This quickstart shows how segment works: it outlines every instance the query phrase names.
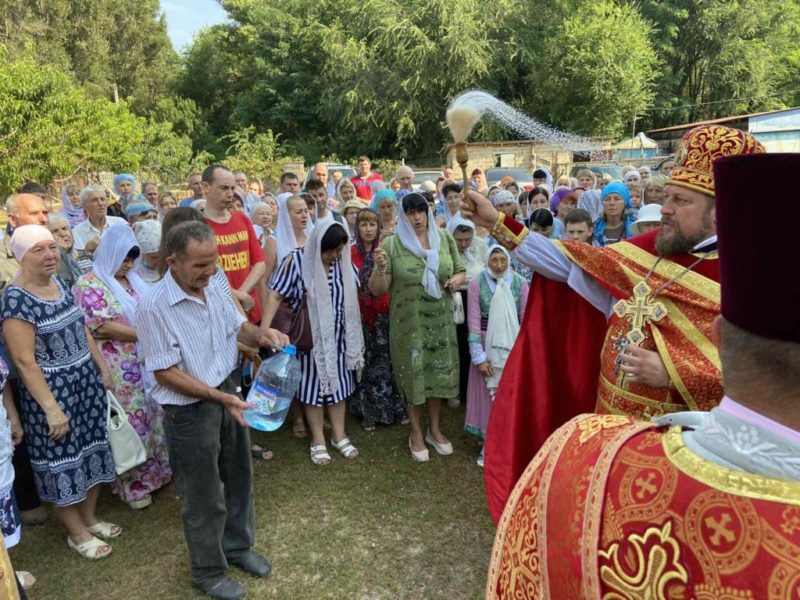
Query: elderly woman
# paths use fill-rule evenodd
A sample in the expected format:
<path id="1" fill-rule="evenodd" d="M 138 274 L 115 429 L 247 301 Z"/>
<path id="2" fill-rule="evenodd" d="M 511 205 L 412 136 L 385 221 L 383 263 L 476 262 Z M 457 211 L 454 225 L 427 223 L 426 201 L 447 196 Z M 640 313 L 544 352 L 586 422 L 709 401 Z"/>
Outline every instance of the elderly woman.
<path id="1" fill-rule="evenodd" d="M 396 383 L 405 402 L 411 425 L 409 447 L 413 460 L 424 462 L 430 459 L 426 441 L 441 455 L 452 455 L 453 447 L 440 430 L 441 398 L 454 398 L 458 393 L 458 352 L 450 295 L 459 289 L 465 278 L 464 268 L 455 241 L 447 231 L 436 226 L 432 211 L 422 194 L 412 193 L 402 199 L 396 234 L 386 239 L 375 255 L 375 267 L 369 282 L 370 291 L 377 297 L 390 290 L 390 351 Z M 427 404 L 429 417 L 429 429 L 424 435 L 421 424 L 422 407 Z"/>
<path id="2" fill-rule="evenodd" d="M 603 204 L 603 215 L 595 222 L 594 229 L 595 238 L 599 246 L 609 245 L 632 237 L 631 225 L 633 221 L 628 211 L 631 207 L 629 191 L 625 184 L 618 182 L 612 182 L 603 189 L 601 196 Z"/>
<path id="3" fill-rule="evenodd" d="M 86 218 L 86 214 L 81 204 L 80 197 L 80 189 L 78 185 L 71 184 L 62 187 L 60 194 L 62 203 L 62 207 L 58 214 L 67 220 L 70 227 L 74 227 L 83 222 Z"/>
<path id="4" fill-rule="evenodd" d="M 136 178 L 131 174 L 120 173 L 114 176 L 112 184 L 113 190 L 118 197 L 123 210 L 127 210 L 128 204 L 136 199 Z"/>
<path id="5" fill-rule="evenodd" d="M 178 206 L 177 200 L 176 199 L 171 192 L 165 192 L 159 195 L 156 206 L 158 211 L 159 220 L 162 220 L 170 211 Z"/>
<path id="6" fill-rule="evenodd" d="M 510 267 L 510 254 L 502 246 L 494 246 L 485 261 L 485 270 L 470 283 L 467 316 L 469 332 L 469 352 L 471 357 L 465 426 L 466 431 L 485 438 L 493 399 L 504 365 L 516 338 L 525 309 L 529 288 L 528 283 Z M 483 467 L 483 448 L 478 458 L 478 465 Z"/>
<path id="7" fill-rule="evenodd" d="M 111 228 L 98 247 L 95 255 L 93 271 L 81 277 L 73 289 L 76 302 L 83 312 L 86 325 L 98 342 L 100 351 L 109 367 L 115 384 L 115 395 L 126 412 L 130 423 L 140 436 L 147 452 L 147 462 L 120 475 L 111 487 L 131 508 L 138 509 L 151 505 L 151 494 L 170 481 L 171 476 L 163 426 L 163 413 L 160 406 L 147 400 L 145 392 L 145 381 L 138 354 L 134 315 L 135 308 L 148 286 L 132 268 L 141 252 L 131 227 L 118 225 Z"/>
<path id="8" fill-rule="evenodd" d="M 67 285 L 72 286 L 82 274 L 92 269 L 92 261 L 83 256 L 74 249 L 74 239 L 68 220 L 59 214 L 50 216 L 48 227 L 54 238 L 59 246 L 61 261 L 57 274 Z"/>
<path id="9" fill-rule="evenodd" d="M 135 265 L 135 271 L 144 282 L 150 284 L 154 283 L 162 278 L 158 270 L 160 242 L 161 243 L 162 224 L 157 221 L 149 220 L 134 223 L 133 229 L 141 254 L 140 258 Z"/>
<path id="10" fill-rule="evenodd" d="M 364 366 L 358 392 L 352 400 L 350 406 L 351 412 L 362 419 L 362 428 L 368 432 L 374 432 L 377 424 L 391 425 L 396 422 L 407 422 L 407 417 L 393 379 L 389 348 L 389 293 L 376 297 L 369 291 L 368 282 L 375 265 L 374 256 L 380 242 L 381 226 L 379 216 L 373 209 L 364 208 L 357 214 L 355 243 L 351 247 L 352 264 L 358 269 L 360 285 L 359 294 L 359 305 L 361 310 L 363 334 L 365 345 Z"/>
<path id="11" fill-rule="evenodd" d="M 37 491 L 42 501 L 53 503 L 55 512 L 68 530 L 67 544 L 85 557 L 95 559 L 107 556 L 112 548 L 98 537 L 109 539 L 120 535 L 121 527 L 99 520 L 95 513 L 100 484 L 113 482 L 117 476 L 109 445 L 105 419 L 107 402 L 105 387 L 113 388 L 113 380 L 106 364 L 83 321 L 83 316 L 70 291 L 55 275 L 59 264 L 59 249 L 52 235 L 46 228 L 36 225 L 26 225 L 15 229 L 10 248 L 22 267 L 2 295 L 0 313 L 4 337 L 16 341 L 6 347 L 21 379 L 19 388 L 23 427 Z"/>
<path id="12" fill-rule="evenodd" d="M 516 197 L 513 193 L 507 190 L 501 190 L 500 192 L 494 195 L 491 199 L 493 205 L 498 211 L 512 217 L 516 215 L 517 208 Z"/>
<path id="13" fill-rule="evenodd" d="M 370 208 L 379 215 L 381 231 L 381 236 L 379 243 L 386 237 L 391 236 L 394 232 L 397 219 L 395 212 L 395 206 L 397 202 L 397 198 L 394 192 L 389 189 L 384 189 L 376 192 L 373 196 Z"/>
<path id="14" fill-rule="evenodd" d="M 258 200 L 252 204 L 251 209 L 250 218 L 253 224 L 255 232 L 261 246 L 265 246 L 267 239 L 274 236 L 271 204 Z"/>
<path id="15" fill-rule="evenodd" d="M 476 235 L 475 224 L 468 220 L 462 218 L 459 211 L 449 222 L 446 229 L 451 234 L 455 241 L 463 264 L 465 268 L 465 278 L 458 292 L 465 310 L 468 303 L 468 288 L 471 281 L 483 271 L 489 252 L 488 244 Z M 448 406 L 453 407 L 460 406 L 461 398 L 466 398 L 470 360 L 468 340 L 468 330 L 466 321 L 456 325 L 456 332 L 459 354 L 459 397 L 448 399 Z"/>
<path id="16" fill-rule="evenodd" d="M 348 234 L 344 226 L 330 219 L 324 219 L 316 226 L 305 247 L 293 249 L 282 261 L 273 284 L 264 313 L 264 320 L 269 326 L 281 302 L 286 301 L 297 311 L 305 295 L 312 333 L 313 347 L 310 351 L 299 353 L 301 378 L 298 394 L 311 430 L 310 459 L 314 465 L 327 465 L 331 459 L 327 449 L 323 427 L 324 411 L 327 407 L 332 429 L 331 445 L 346 459 L 355 459 L 359 453 L 347 436 L 345 429 L 346 406 L 344 401 L 355 392 L 355 371 L 363 366 L 364 344 L 358 300 L 357 275 L 352 267 Z"/>

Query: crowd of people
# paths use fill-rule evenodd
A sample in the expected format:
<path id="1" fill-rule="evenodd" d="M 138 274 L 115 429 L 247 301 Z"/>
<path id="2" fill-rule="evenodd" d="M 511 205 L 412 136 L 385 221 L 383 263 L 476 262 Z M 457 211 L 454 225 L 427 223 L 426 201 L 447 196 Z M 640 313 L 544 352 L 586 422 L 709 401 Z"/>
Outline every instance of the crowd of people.
<path id="1" fill-rule="evenodd" d="M 483 439 L 534 288 L 541 276 L 574 280 L 569 261 L 592 248 L 606 248 L 659 228 L 674 161 L 665 159 L 658 167 L 626 165 L 619 181 L 589 168 L 555 179 L 546 167 L 535 168 L 530 189 L 508 177 L 489 187 L 481 169 L 473 170 L 467 191 L 446 166 L 437 181 L 415 186 L 413 169 L 403 165 L 387 182 L 363 155 L 351 180 L 318 162 L 304 186 L 294 172 L 283 173 L 274 194 L 246 174 L 216 164 L 188 176 L 186 199 L 125 173 L 115 176 L 112 192 L 97 184 L 63 186 L 60 208 L 55 211 L 44 187 L 31 183 L 6 200 L 8 219 L 0 262 L 0 314 L 4 342 L 0 374 L 7 431 L 0 431 L 0 521 L 8 548 L 18 542 L 21 521 L 35 525 L 48 517 L 41 504 L 48 503 L 67 530 L 67 545 L 89 560 L 107 557 L 121 528 L 95 514 L 99 485 L 105 483 L 134 511 L 151 505 L 155 493 L 174 479 L 183 500 L 182 515 L 194 586 L 214 598 L 240 598 L 245 589 L 225 575 L 229 563 L 262 578 L 270 573 L 269 561 L 255 553 L 251 460 L 272 460 L 271 449 L 252 443 L 241 413 L 249 407 L 243 400 L 262 359 L 291 342 L 297 346 L 301 377 L 287 424 L 296 438 L 307 439 L 310 463 L 322 467 L 333 462 L 332 450 L 344 459 L 356 459 L 360 452 L 347 430 L 348 409 L 367 434 L 397 424 L 409 426 L 408 447 L 412 461 L 430 461 L 429 447 L 444 457 L 455 451 L 440 424 L 444 404 L 453 409 L 465 404 L 464 429 Z M 106 421 L 107 391 L 115 395 L 145 447 L 146 461 L 119 474 L 109 445 Z M 535 240 L 537 260 L 526 255 L 516 223 Z M 305 334 L 292 340 L 289 321 L 305 318 Z M 36 578 L 20 570 L 20 586 L 29 588 Z M 474 459 L 484 467 L 484 449 Z"/>

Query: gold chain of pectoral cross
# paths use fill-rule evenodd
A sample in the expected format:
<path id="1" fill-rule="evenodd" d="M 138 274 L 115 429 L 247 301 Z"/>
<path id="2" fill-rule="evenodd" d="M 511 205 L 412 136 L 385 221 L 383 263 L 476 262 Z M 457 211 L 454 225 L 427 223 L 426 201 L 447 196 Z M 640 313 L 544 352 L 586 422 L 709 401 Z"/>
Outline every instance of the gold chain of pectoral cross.
<path id="1" fill-rule="evenodd" d="M 619 350 L 616 362 L 618 374 L 620 378 L 619 384 L 624 383 L 624 374 L 620 375 L 619 366 L 622 361 L 622 356 L 628 343 L 640 347 L 647 337 L 644 328 L 646 324 L 659 321 L 667 315 L 668 311 L 664 304 L 656 300 L 657 295 L 670 285 L 679 279 L 708 257 L 711 253 L 707 252 L 679 273 L 654 290 L 651 289 L 647 282 L 663 258 L 659 257 L 641 282 L 633 288 L 633 297 L 627 300 L 620 300 L 613 306 L 613 312 L 620 318 L 627 318 L 630 322 L 629 329 L 624 338 L 619 340 L 616 344 Z"/>

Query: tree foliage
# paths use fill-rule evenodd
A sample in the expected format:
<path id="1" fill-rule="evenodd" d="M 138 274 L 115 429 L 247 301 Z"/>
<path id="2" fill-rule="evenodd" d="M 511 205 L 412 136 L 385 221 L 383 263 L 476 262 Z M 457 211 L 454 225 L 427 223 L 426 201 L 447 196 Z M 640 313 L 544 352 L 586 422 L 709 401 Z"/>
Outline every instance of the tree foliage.
<path id="1" fill-rule="evenodd" d="M 649 26 L 632 7 L 617 7 L 611 0 L 574 0 L 574 14 L 590 12 L 589 28 L 578 17 L 554 18 L 549 35 L 565 44 L 543 44 L 534 34 L 539 12 L 533 5 L 558 13 L 543 0 L 500 0 L 490 3 L 468 0 L 222 0 L 234 23 L 216 26 L 201 33 L 185 56 L 185 71 L 179 89 L 203 110 L 211 131 L 219 137 L 230 131 L 252 126 L 258 131 L 272 130 L 282 137 L 289 148 L 311 161 L 331 152 L 344 156 L 363 154 L 436 160 L 450 139 L 442 121 L 448 101 L 465 89 L 479 87 L 502 96 L 556 126 L 589 135 L 616 135 L 632 113 L 643 110 L 651 100 L 654 57 L 648 38 Z M 606 115 L 603 120 L 593 109 L 599 105 Z"/>
<path id="2" fill-rule="evenodd" d="M 6 50 L 0 45 L 0 132 L 0 192 L 7 194 L 26 180 L 48 183 L 58 177 L 80 172 L 91 174 L 101 170 L 142 171 L 157 175 L 165 181 L 184 174 L 191 158 L 191 145 L 188 137 L 175 135 L 169 123 L 161 123 L 133 114 L 124 101 L 117 105 L 104 98 L 95 98 L 72 82 L 67 75 L 54 68 L 40 65 L 31 56 L 9 61 Z"/>
<path id="3" fill-rule="evenodd" d="M 229 169 L 240 170 L 251 175 L 256 175 L 276 182 L 283 171 L 283 164 L 289 160 L 298 160 L 302 163 L 302 158 L 290 158 L 276 136 L 270 131 L 263 133 L 256 133 L 254 127 L 250 126 L 227 135 L 223 139 L 230 144 L 226 150 L 225 164 Z"/>
<path id="4" fill-rule="evenodd" d="M 757 0 L 629 0 L 632 5 L 641 6 L 642 14 L 654 24 L 653 40 L 663 68 L 657 82 L 657 93 L 649 124 L 666 125 L 726 115 L 781 108 L 796 104 L 800 98 L 800 79 L 797 75 L 800 56 L 800 12 L 797 0 L 784 0 L 769 2 Z"/>
<path id="5" fill-rule="evenodd" d="M 180 69 L 180 60 L 169 39 L 159 0 L 139 0 L 135 2 L 122 2 L 118 0 L 0 0 L 0 43 L 5 44 L 12 59 L 21 55 L 32 56 L 40 63 L 55 67 L 71 75 L 74 81 L 93 95 L 113 99 L 115 83 L 120 98 L 127 99 L 136 113 L 143 114 L 160 99 L 171 94 Z"/>

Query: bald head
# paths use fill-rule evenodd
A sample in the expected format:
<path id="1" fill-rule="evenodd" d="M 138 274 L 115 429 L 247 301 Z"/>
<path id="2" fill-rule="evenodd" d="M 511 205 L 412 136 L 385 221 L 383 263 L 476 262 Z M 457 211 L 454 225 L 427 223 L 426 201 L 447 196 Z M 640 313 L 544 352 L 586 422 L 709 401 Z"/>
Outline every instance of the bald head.
<path id="1" fill-rule="evenodd" d="M 24 225 L 39 224 L 37 225 L 48 226 L 48 211 L 42 198 L 37 195 L 26 193 L 22 193 L 13 195 L 7 199 L 5 206 L 8 216 L 9 223 L 15 228 Z"/>
<path id="2" fill-rule="evenodd" d="M 314 179 L 322 183 L 327 186 L 329 174 L 327 164 L 320 162 L 315 164 L 314 169 Z"/>

